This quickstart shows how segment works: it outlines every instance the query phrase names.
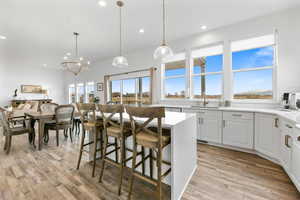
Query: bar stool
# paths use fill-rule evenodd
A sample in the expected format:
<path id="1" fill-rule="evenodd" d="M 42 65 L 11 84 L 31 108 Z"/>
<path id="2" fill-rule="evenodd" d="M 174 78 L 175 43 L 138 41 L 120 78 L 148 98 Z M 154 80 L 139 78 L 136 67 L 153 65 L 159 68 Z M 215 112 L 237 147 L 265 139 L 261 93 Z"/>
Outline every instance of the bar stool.
<path id="1" fill-rule="evenodd" d="M 77 103 L 77 108 L 80 114 L 81 123 L 83 127 L 83 131 L 81 139 L 80 150 L 77 166 L 77 170 L 79 169 L 81 161 L 82 153 L 85 151 L 83 147 L 93 144 L 93 164 L 92 177 L 96 176 L 95 175 L 96 159 L 97 152 L 101 151 L 101 156 L 103 153 L 103 133 L 102 135 L 103 127 L 103 121 L 98 119 L 96 119 L 96 105 L 94 104 L 89 104 Z M 87 131 L 91 134 L 93 134 L 93 141 L 91 141 L 85 144 L 84 141 L 85 141 L 86 131 Z M 101 148 L 97 149 L 97 145 L 99 141 L 100 143 L 100 147 Z"/>
<path id="2" fill-rule="evenodd" d="M 133 151 L 132 172 L 130 182 L 130 187 L 128 197 L 128 199 L 132 199 L 131 198 L 133 187 L 134 178 L 138 177 L 146 181 L 151 184 L 156 185 L 157 189 L 157 199 L 162 200 L 162 181 L 171 171 L 171 167 L 162 175 L 162 164 L 168 164 L 166 165 L 171 166 L 170 162 L 162 160 L 162 152 L 165 147 L 170 144 L 171 139 L 170 136 L 170 132 L 162 129 L 162 120 L 165 116 L 165 112 L 164 108 L 160 107 L 153 108 L 153 107 L 144 108 L 136 107 L 126 107 L 126 110 L 130 117 L 131 124 L 133 137 Z M 137 149 L 137 145 L 150 149 L 150 154 L 141 160 L 144 162 L 148 159 L 150 159 L 150 177 L 140 173 L 135 170 L 139 165 L 140 163 L 136 164 Z M 157 170 L 157 180 L 153 179 L 153 160 L 156 160 Z M 151 122 L 157 118 L 157 128 L 148 128 Z M 140 126 L 137 122 L 136 118 L 143 118 L 144 124 L 143 122 Z M 156 157 L 153 157 L 153 152 L 156 152 Z"/>
<path id="3" fill-rule="evenodd" d="M 123 120 L 124 106 L 122 105 L 99 105 L 99 109 L 102 115 L 104 122 L 104 136 L 105 134 L 104 143 L 104 149 L 102 157 L 102 166 L 99 179 L 99 182 L 102 182 L 103 172 L 104 174 L 105 163 L 108 162 L 116 167 L 120 168 L 120 175 L 118 189 L 118 195 L 121 195 L 121 191 L 123 176 L 124 167 L 127 165 L 125 164 L 133 158 L 126 158 L 126 153 L 127 149 L 125 143 L 126 139 L 132 135 L 131 129 L 129 124 L 126 125 Z M 110 159 L 108 156 L 113 153 L 115 153 L 115 160 Z M 119 120 L 111 120 L 115 115 L 119 115 Z M 109 143 L 109 137 L 114 138 L 114 143 Z M 107 153 L 107 149 L 112 146 L 115 148 Z M 120 149 L 121 157 L 119 161 L 119 151 Z M 118 146 L 118 142 L 120 143 L 120 147 Z"/>

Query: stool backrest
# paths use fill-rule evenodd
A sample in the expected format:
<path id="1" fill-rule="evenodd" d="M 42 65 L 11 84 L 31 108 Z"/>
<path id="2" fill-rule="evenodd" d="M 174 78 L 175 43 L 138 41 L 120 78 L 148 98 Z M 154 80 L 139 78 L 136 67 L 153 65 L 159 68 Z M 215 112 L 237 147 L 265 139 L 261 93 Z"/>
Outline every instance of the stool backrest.
<path id="1" fill-rule="evenodd" d="M 101 113 L 104 123 L 104 128 L 105 128 L 110 125 L 114 126 L 115 127 L 121 128 L 121 132 L 123 130 L 124 124 L 123 120 L 124 106 L 122 105 L 98 105 L 99 110 Z M 118 122 L 112 120 L 112 117 L 116 115 L 117 114 L 119 114 L 119 123 L 116 123 Z"/>
<path id="2" fill-rule="evenodd" d="M 95 122 L 96 120 L 96 104 L 92 103 L 77 103 L 77 107 L 78 111 L 80 114 L 80 119 L 82 123 L 87 122 Z"/>
<path id="3" fill-rule="evenodd" d="M 58 124 L 72 124 L 73 116 L 75 107 L 71 105 L 60 105 L 62 106 L 58 106 L 55 110 L 55 114 L 56 122 Z"/>
<path id="4" fill-rule="evenodd" d="M 133 107 L 127 106 L 125 111 L 129 114 L 130 118 L 133 136 L 133 137 L 135 141 L 136 134 L 137 134 L 142 131 L 153 135 L 157 135 L 159 142 L 161 148 L 162 144 L 162 120 L 165 116 L 165 109 L 162 107 Z M 154 132 L 148 128 L 149 124 L 156 119 L 157 119 L 157 133 Z M 145 122 L 141 124 L 138 124 L 136 118 L 146 118 Z"/>

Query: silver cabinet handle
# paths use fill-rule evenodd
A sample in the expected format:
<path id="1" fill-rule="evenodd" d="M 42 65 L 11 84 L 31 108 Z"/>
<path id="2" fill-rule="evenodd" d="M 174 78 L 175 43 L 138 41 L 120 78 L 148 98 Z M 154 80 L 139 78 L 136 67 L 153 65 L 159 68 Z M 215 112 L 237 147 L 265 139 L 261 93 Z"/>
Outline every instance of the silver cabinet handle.
<path id="1" fill-rule="evenodd" d="M 227 127 L 226 126 L 226 122 L 227 121 L 223 120 L 223 128 Z"/>
<path id="2" fill-rule="evenodd" d="M 291 148 L 291 146 L 289 144 L 289 138 L 291 138 L 291 136 L 287 135 L 285 135 L 285 143 L 286 147 Z"/>
<path id="3" fill-rule="evenodd" d="M 242 117 L 242 114 L 232 114 L 232 116 L 237 117 Z"/>
<path id="4" fill-rule="evenodd" d="M 201 124 L 201 118 L 198 118 L 198 123 Z"/>
<path id="5" fill-rule="evenodd" d="M 279 127 L 278 122 L 279 122 L 279 118 L 275 118 L 275 124 L 274 125 L 277 129 Z"/>
<path id="6" fill-rule="evenodd" d="M 293 128 L 293 127 L 287 124 L 285 125 L 287 128 L 291 128 L 289 129 Z"/>

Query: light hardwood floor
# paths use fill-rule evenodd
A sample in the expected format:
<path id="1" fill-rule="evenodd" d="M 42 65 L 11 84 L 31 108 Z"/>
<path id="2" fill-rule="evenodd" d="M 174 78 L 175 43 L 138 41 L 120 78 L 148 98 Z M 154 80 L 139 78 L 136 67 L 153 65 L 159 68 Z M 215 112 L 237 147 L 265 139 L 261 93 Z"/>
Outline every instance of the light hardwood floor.
<path id="1" fill-rule="evenodd" d="M 49 145 L 45 147 L 42 151 L 37 151 L 28 145 L 26 136 L 14 137 L 11 153 L 7 157 L 2 150 L 4 141 L 0 130 L 0 200 L 7 200 L 30 199 L 40 200 L 49 199 L 57 200 L 68 199 L 72 200 L 99 199 L 104 200 L 127 199 L 128 187 L 128 172 L 126 172 L 122 196 L 118 198 L 117 193 L 118 170 L 108 164 L 105 174 L 103 178 L 104 184 L 98 183 L 99 166 L 97 169 L 97 177 L 91 179 L 91 172 L 92 166 L 83 159 L 80 171 L 75 170 L 78 153 L 78 148 L 79 138 L 74 137 L 74 144 L 71 144 L 70 140 L 65 141 L 61 136 L 61 146 L 56 148 L 54 134 L 50 134 L 50 138 Z M 254 199 L 261 200 L 265 199 L 274 200 L 293 200 L 300 199 L 300 195 L 280 166 L 274 164 L 255 155 L 248 154 L 205 145 L 198 145 L 198 168 L 187 189 L 183 196 L 182 200 L 242 200 Z M 154 187 L 142 181 L 137 181 L 134 188 L 133 199 L 138 200 L 148 200 L 155 199 L 153 195 Z M 169 187 L 163 187 L 168 199 L 169 199 Z"/>

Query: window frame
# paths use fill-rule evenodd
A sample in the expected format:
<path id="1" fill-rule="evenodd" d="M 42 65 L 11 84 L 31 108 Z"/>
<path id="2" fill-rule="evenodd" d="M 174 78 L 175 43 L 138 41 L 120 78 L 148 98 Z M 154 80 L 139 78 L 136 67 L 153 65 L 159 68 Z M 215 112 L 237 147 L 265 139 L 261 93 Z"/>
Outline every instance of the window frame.
<path id="1" fill-rule="evenodd" d="M 229 45 L 230 51 L 231 67 L 230 65 L 231 75 L 231 101 L 235 103 L 276 103 L 277 99 L 277 81 L 276 74 L 277 76 L 278 58 L 278 50 L 277 39 L 277 35 L 278 34 L 274 33 L 274 44 L 270 45 L 265 45 L 257 46 L 252 48 L 248 48 L 237 51 L 232 51 L 231 48 L 232 43 L 236 41 L 241 41 L 239 40 L 231 41 Z M 244 72 L 254 71 L 269 70 L 267 69 L 272 69 L 272 99 L 235 99 L 234 96 L 234 75 L 235 73 Z M 270 47 L 272 46 L 274 50 L 273 61 L 273 65 L 271 66 L 256 67 L 250 68 L 244 68 L 236 70 L 233 70 L 233 53 L 238 52 L 256 49 L 261 48 Z M 252 38 L 244 39 L 240 39 L 242 40 L 246 40 L 255 38 L 257 37 L 250 37 Z M 266 36 L 272 34 L 266 34 L 260 37 Z M 261 36 L 256 36 L 259 37 Z"/>
<path id="2" fill-rule="evenodd" d="M 188 61 L 190 57 L 188 53 L 184 52 L 182 52 L 175 54 L 172 58 L 168 58 L 164 61 L 162 62 L 161 67 L 161 84 L 162 88 L 160 96 L 161 96 L 161 100 L 170 101 L 180 101 L 189 99 L 190 95 L 189 94 L 189 74 L 190 70 L 189 63 Z M 168 79 L 173 79 L 176 78 L 184 78 L 185 80 L 185 94 L 183 98 L 167 98 L 166 95 L 166 86 L 165 81 Z M 183 75 L 177 75 L 165 77 L 165 67 L 166 63 L 172 62 L 176 62 L 177 61 L 185 61 L 185 65 L 184 70 L 185 68 L 185 74 Z M 182 58 L 181 56 L 183 56 L 183 60 Z"/>
<path id="3" fill-rule="evenodd" d="M 112 81 L 120 81 L 120 103 L 123 104 L 123 99 L 124 85 L 124 81 L 127 80 L 135 80 L 135 98 L 136 102 L 139 98 L 142 98 L 142 92 L 140 95 L 140 85 L 142 88 L 142 79 L 146 77 L 152 78 L 150 76 L 144 75 L 146 76 L 132 77 L 131 77 L 120 79 L 109 80 L 109 97 L 109 101 L 112 101 Z M 151 92 L 151 83 L 149 89 L 150 96 L 152 95 Z"/>
<path id="4" fill-rule="evenodd" d="M 76 103 L 76 97 L 77 99 L 76 90 L 76 85 L 74 84 L 69 84 L 68 89 L 68 100 L 69 104 L 71 104 L 73 103 L 72 100 L 70 89 L 72 89 L 70 88 L 74 89 L 75 101 L 74 103 Z"/>
<path id="5" fill-rule="evenodd" d="M 89 81 L 84 84 L 85 91 L 85 95 L 84 93 L 85 97 L 85 103 L 89 103 L 88 90 L 87 92 L 88 86 L 93 85 L 94 92 L 94 96 L 96 92 L 95 83 L 94 81 Z"/>
<path id="6" fill-rule="evenodd" d="M 218 99 L 208 99 L 208 101 L 216 102 L 224 99 L 224 71 L 225 67 L 224 62 L 225 64 L 224 46 L 224 42 L 216 42 L 218 43 L 214 43 L 197 47 L 192 49 L 190 55 L 190 100 L 199 101 L 203 101 L 204 98 L 194 98 L 194 80 L 193 82 L 194 77 L 200 77 L 204 75 L 217 75 L 221 74 L 222 75 L 221 80 L 221 97 Z M 194 61 L 195 57 L 192 56 L 192 52 L 195 51 L 215 46 L 220 46 L 218 45 L 222 46 L 223 52 L 222 50 L 222 54 L 213 54 L 209 56 L 213 56 L 222 55 L 222 71 L 216 72 L 210 72 L 194 74 Z"/>

